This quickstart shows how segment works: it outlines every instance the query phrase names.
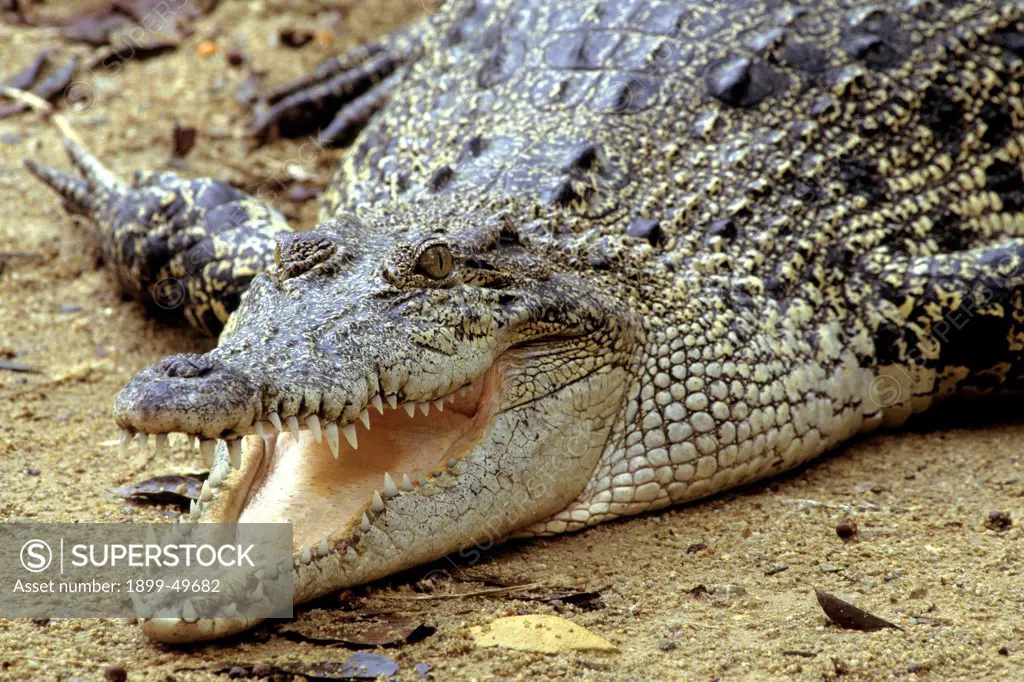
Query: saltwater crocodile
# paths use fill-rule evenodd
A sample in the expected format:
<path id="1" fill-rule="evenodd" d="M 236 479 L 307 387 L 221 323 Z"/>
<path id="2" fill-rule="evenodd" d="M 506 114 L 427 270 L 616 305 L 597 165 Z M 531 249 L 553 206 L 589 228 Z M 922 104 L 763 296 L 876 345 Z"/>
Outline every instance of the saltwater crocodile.
<path id="1" fill-rule="evenodd" d="M 152 172 L 127 186 L 75 144 L 69 148 L 80 177 L 29 162 L 30 170 L 98 224 L 106 259 L 123 289 L 221 338 L 209 354 L 172 356 L 136 375 L 116 399 L 115 414 L 125 438 L 190 433 L 215 464 L 191 519 L 294 522 L 295 602 L 393 573 L 473 544 L 507 537 L 560 533 L 694 499 L 794 467 L 860 432 L 901 422 L 950 393 L 1018 387 L 1024 358 L 1024 99 L 1024 3 L 992 0 L 791 3 L 773 0 L 459 1 L 395 35 L 322 65 L 312 76 L 279 92 L 255 127 L 295 134 L 326 125 L 326 137 L 353 142 L 323 200 L 318 228 L 294 233 L 276 210 L 223 184 Z M 210 639 L 252 626 L 246 618 L 198 620 L 144 620 L 148 634 L 165 642 Z"/>

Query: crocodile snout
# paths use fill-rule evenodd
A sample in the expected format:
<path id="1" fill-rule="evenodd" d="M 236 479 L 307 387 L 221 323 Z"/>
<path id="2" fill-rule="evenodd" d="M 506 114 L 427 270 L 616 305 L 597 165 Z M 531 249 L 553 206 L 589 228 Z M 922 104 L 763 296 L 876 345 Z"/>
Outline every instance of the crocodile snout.
<path id="1" fill-rule="evenodd" d="M 256 417 L 260 403 L 257 388 L 248 377 L 218 361 L 210 355 L 182 354 L 168 357 L 134 376 L 117 397 L 115 403 L 115 417 L 122 428 L 149 433 L 184 432 L 214 439 L 238 432 L 245 433 Z"/>

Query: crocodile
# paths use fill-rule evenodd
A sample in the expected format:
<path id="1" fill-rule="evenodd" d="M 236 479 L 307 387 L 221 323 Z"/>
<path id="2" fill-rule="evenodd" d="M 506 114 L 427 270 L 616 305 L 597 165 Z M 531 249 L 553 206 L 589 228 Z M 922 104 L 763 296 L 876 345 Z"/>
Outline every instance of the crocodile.
<path id="1" fill-rule="evenodd" d="M 392 574 L 478 543 L 562 533 L 696 499 L 790 469 L 861 433 L 902 423 L 948 395 L 1019 390 L 1024 364 L 1024 5 L 1018 0 L 884 0 L 869 5 L 841 0 L 663 0 L 456 0 L 398 32 L 330 60 L 272 95 L 252 126 L 259 135 L 319 135 L 347 148 L 311 231 L 294 231 L 272 205 L 219 182 L 148 171 L 126 184 L 77 143 L 67 145 L 75 173 L 26 162 L 31 172 L 59 193 L 68 209 L 93 219 L 106 261 L 119 286 L 162 314 L 220 336 L 211 352 L 170 356 L 134 376 L 116 398 L 114 412 L 124 442 L 189 434 L 213 467 L 189 518 L 193 521 L 290 521 L 294 527 L 294 603 Z M 195 618 L 142 619 L 146 634 L 165 643 L 205 640 L 243 631 L 257 622 L 246 618 Z"/>

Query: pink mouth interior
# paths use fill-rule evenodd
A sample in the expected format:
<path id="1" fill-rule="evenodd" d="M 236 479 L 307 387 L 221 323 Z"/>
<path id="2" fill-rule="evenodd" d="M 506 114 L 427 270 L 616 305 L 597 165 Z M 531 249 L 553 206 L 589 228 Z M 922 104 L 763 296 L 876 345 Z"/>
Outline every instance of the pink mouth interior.
<path id="1" fill-rule="evenodd" d="M 388 472 L 399 488 L 405 473 L 416 487 L 423 478 L 429 480 L 433 472 L 443 469 L 450 459 L 457 458 L 470 450 L 487 428 L 494 414 L 497 400 L 497 373 L 492 369 L 463 396 L 444 404 L 443 413 L 431 404 L 429 416 L 418 410 L 410 418 L 401 404 L 394 410 L 385 405 L 383 415 L 370 408 L 371 430 L 356 422 L 358 449 L 354 450 L 340 437 L 339 459 L 334 459 L 325 438 L 319 445 L 308 430 L 301 431 L 298 442 L 289 432 L 278 433 L 272 456 L 261 460 L 237 521 L 247 523 L 292 522 L 296 553 L 308 546 L 317 547 L 325 535 L 332 541 L 347 538 L 369 505 L 375 490 L 384 492 L 384 473 Z"/>

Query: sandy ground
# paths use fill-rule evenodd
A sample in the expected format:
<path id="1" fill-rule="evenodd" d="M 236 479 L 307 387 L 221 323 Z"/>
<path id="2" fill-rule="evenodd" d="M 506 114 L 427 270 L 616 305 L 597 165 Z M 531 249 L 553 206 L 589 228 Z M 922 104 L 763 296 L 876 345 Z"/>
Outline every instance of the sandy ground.
<path id="1" fill-rule="evenodd" d="M 696 679 L 701 680 L 1024 679 L 1024 430 L 1016 403 L 1005 401 L 971 409 L 951 409 L 906 431 L 864 439 L 780 479 L 667 512 L 598 527 L 572 536 L 501 546 L 473 562 L 443 562 L 356 592 L 342 608 L 335 597 L 300 611 L 295 624 L 307 626 L 384 611 L 431 624 L 437 632 L 418 643 L 377 651 L 400 663 L 402 679 L 416 679 L 415 663 L 429 663 L 434 679 Z M 0 520 L 150 521 L 168 518 L 167 509 L 129 505 L 107 490 L 155 474 L 201 470 L 199 456 L 178 447 L 162 459 L 118 461 L 109 411 L 113 396 L 132 374 L 166 354 L 204 348 L 211 342 L 182 329 L 162 326 L 113 292 L 88 230 L 67 217 L 54 197 L 22 171 L 23 156 L 65 166 L 56 134 L 35 116 L 22 115 L 0 123 L 0 354 L 39 373 L 0 372 Z M 322 180 L 341 154 L 330 150 L 300 164 L 297 141 L 278 142 L 252 153 L 243 133 L 246 118 L 232 96 L 246 70 L 227 65 L 224 53 L 240 44 L 275 85 L 296 76 L 327 55 L 406 22 L 421 9 L 414 0 L 377 2 L 307 3 L 300 12 L 282 1 L 223 3 L 176 52 L 88 77 L 96 98 L 69 118 L 90 147 L 118 172 L 167 167 L 173 122 L 198 127 L 199 141 L 181 172 L 240 181 L 304 170 Z M 273 625 L 225 643 L 180 650 L 152 644 L 128 619 L 0 621 L 0 679 L 100 679 L 106 666 L 120 666 L 132 680 L 210 679 L 214 670 L 238 664 L 344 661 L 352 650 L 290 641 Z M 558 613 L 616 643 L 618 653 L 537 654 L 474 647 L 469 629 L 505 614 Z M 484 576 L 505 583 L 538 582 L 537 596 L 571 586 L 601 590 L 601 608 L 576 608 L 504 595 L 445 599 L 440 596 L 483 587 L 463 580 Z M 813 597 L 812 586 L 834 592 L 904 628 L 870 633 L 842 630 L 828 623 Z M 62 45 L 55 30 L 0 25 L 0 71 L 21 69 L 41 47 Z M 273 44 L 280 27 L 331 28 L 335 37 L 293 50 Z M 280 201 L 279 207 L 309 226 L 315 205 Z M 860 540 L 843 543 L 834 528 L 845 516 L 857 520 Z M 1014 525 L 1002 533 L 985 528 L 990 511 L 1009 511 Z M 197 56 L 199 41 L 212 36 L 219 51 L 205 60 Z M 438 568 L 447 573 L 425 588 L 416 581 Z"/>

